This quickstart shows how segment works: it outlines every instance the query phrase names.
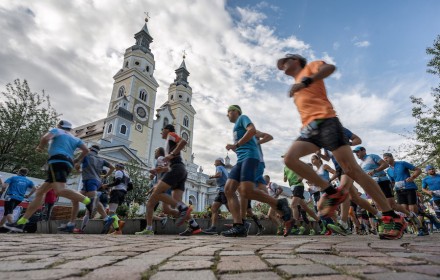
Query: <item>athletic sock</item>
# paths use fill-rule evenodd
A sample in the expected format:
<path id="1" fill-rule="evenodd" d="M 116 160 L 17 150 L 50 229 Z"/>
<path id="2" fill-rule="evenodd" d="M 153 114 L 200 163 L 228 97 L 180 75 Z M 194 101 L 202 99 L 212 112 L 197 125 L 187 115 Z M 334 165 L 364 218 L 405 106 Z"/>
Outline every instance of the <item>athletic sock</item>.
<path id="1" fill-rule="evenodd" d="M 196 219 L 192 218 L 189 220 L 189 226 L 194 229 L 195 228 L 199 227 L 199 226 L 195 220 Z"/>
<path id="2" fill-rule="evenodd" d="M 337 190 L 331 185 L 329 186 L 325 189 L 323 190 L 327 195 L 331 195 L 337 193 Z"/>
<path id="3" fill-rule="evenodd" d="M 148 230 L 152 231 L 153 230 L 153 226 L 151 225 L 147 225 L 146 230 Z"/>
<path id="4" fill-rule="evenodd" d="M 116 230 L 120 229 L 119 228 L 119 223 L 118 225 L 119 219 L 119 217 L 115 214 L 113 214 L 112 217 L 114 219 L 113 222 L 113 228 Z"/>
<path id="5" fill-rule="evenodd" d="M 23 217 L 21 218 L 16 222 L 18 226 L 19 225 L 25 224 L 29 222 L 29 220 Z"/>

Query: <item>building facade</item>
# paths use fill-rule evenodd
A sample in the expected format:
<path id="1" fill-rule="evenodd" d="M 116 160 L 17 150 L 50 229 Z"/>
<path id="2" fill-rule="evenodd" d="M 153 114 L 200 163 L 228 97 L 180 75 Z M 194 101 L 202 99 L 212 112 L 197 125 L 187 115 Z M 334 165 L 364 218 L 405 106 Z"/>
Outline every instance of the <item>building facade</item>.
<path id="1" fill-rule="evenodd" d="M 176 76 L 169 86 L 167 94 L 167 101 L 156 109 L 156 101 L 159 85 L 154 77 L 155 65 L 155 58 L 150 48 L 153 38 L 148 31 L 147 19 L 142 29 L 134 35 L 135 43 L 125 51 L 122 67 L 113 77 L 114 82 L 106 118 L 82 125 L 73 129 L 73 133 L 89 145 L 97 144 L 101 146 L 100 156 L 113 163 L 134 161 L 143 169 L 148 177 L 148 170 L 154 166 L 154 150 L 158 147 L 163 147 L 165 142 L 160 133 L 163 127 L 168 124 L 173 124 L 178 134 L 189 143 L 181 153 L 188 172 L 188 178 L 184 195 L 184 202 L 193 205 L 195 211 L 203 211 L 213 200 L 216 194 L 216 189 L 208 179 L 208 175 L 204 174 L 202 168 L 194 162 L 195 157 L 192 150 L 193 144 L 194 118 L 196 111 L 191 104 L 193 95 L 188 79 L 190 73 L 185 65 L 185 55 L 180 65 L 175 71 Z M 79 189 L 81 179 L 76 177 Z"/>

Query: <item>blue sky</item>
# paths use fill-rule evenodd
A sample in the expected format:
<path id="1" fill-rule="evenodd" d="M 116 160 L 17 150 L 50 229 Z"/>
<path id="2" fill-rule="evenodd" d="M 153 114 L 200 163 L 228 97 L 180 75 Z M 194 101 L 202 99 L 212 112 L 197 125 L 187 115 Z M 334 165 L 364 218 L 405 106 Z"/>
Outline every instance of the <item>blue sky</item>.
<path id="1" fill-rule="evenodd" d="M 155 77 L 159 84 L 156 108 L 166 101 L 168 87 L 175 77 L 174 71 L 181 63 L 183 50 L 187 52 L 186 65 L 190 73 L 189 82 L 193 90 L 192 104 L 196 111 L 193 151 L 196 155 L 196 163 L 203 166 L 207 173 L 212 173 L 212 163 L 215 158 L 226 155 L 225 144 L 231 142 L 232 127 L 225 115 L 228 104 L 239 104 L 259 129 L 274 135 L 274 140 L 264 145 L 267 172 L 278 182 L 282 181 L 282 163 L 280 157 L 299 133 L 300 123 L 296 108 L 286 94 L 293 81 L 275 68 L 275 61 L 287 52 L 300 53 L 310 60 L 321 59 L 337 65 L 337 71 L 326 80 L 329 96 L 343 124 L 361 137 L 368 152 L 380 154 L 386 150 L 395 151 L 400 158 L 406 155 L 399 147 L 408 141 L 400 135 L 406 130 L 412 130 L 414 124 L 409 96 L 413 95 L 430 100 L 430 89 L 438 85 L 438 78 L 426 73 L 426 64 L 430 58 L 424 53 L 440 32 L 439 1 L 220 1 L 192 0 L 172 1 L 136 0 L 126 2 L 115 0 L 81 1 L 77 0 L 67 1 L 48 0 L 44 1 L 0 1 L 0 36 L 2 40 L 0 51 L 0 90 L 16 78 L 27 79 L 33 91 L 45 90 L 57 111 L 78 126 L 105 117 L 113 85 L 113 76 L 122 66 L 124 50 L 134 44 L 133 35 L 142 28 L 145 10 L 151 15 L 148 27 L 154 40 L 151 46 L 156 62 Z M 228 154 L 234 160 L 234 154 Z"/>

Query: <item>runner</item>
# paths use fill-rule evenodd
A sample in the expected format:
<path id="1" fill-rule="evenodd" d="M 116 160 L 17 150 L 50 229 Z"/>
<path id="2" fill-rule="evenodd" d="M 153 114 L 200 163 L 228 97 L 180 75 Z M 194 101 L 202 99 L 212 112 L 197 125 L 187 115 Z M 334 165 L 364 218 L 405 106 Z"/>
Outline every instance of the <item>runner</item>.
<path id="1" fill-rule="evenodd" d="M 347 193 L 339 189 L 334 189 L 329 182 L 320 177 L 306 164 L 299 159 L 314 152 L 323 147 L 332 152 L 344 171 L 370 194 L 383 211 L 383 222 L 389 225 L 380 238 L 391 239 L 402 238 L 405 221 L 392 210 L 376 182 L 362 171 L 354 158 L 347 139 L 344 135 L 343 128 L 337 117 L 332 105 L 328 99 L 323 79 L 331 75 L 335 70 L 335 66 L 327 64 L 323 61 L 314 61 L 308 64 L 305 58 L 296 54 L 289 54 L 277 61 L 278 69 L 283 70 L 285 74 L 294 78 L 296 82 L 289 91 L 289 96 L 293 97 L 302 121 L 301 135 L 291 146 L 287 152 L 284 159 L 287 166 L 300 176 L 320 187 L 325 193 L 321 199 L 320 210 L 324 215 L 332 216 L 339 204 L 345 200 Z"/>
<path id="2" fill-rule="evenodd" d="M 271 182 L 270 177 L 270 176 L 265 174 L 264 179 L 267 183 L 266 187 L 268 192 L 271 197 L 277 198 L 283 193 L 283 189 L 277 184 L 273 182 Z M 274 222 L 277 226 L 277 235 L 283 235 L 284 226 L 282 220 L 278 218 L 277 213 L 276 215 L 276 210 L 271 207 L 270 207 L 268 212 L 267 214 L 268 218 Z"/>
<path id="3" fill-rule="evenodd" d="M 169 163 L 170 170 L 158 181 L 150 198 L 147 203 L 147 209 L 146 220 L 147 224 L 146 229 L 136 234 L 141 235 L 154 235 L 153 226 L 153 217 L 155 205 L 160 201 L 171 206 L 179 212 L 177 216 L 176 225 L 179 226 L 189 220 L 189 226 L 185 232 L 181 233 L 181 235 L 188 235 L 197 234 L 202 232 L 199 226 L 191 216 L 192 208 L 184 204 L 182 200 L 183 194 L 185 190 L 185 184 L 187 177 L 187 172 L 179 152 L 184 148 L 187 142 L 175 133 L 175 129 L 173 125 L 169 124 L 162 129 L 162 139 L 166 140 L 164 160 Z M 170 188 L 172 191 L 172 195 L 170 196 L 166 193 Z"/>
<path id="4" fill-rule="evenodd" d="M 24 225 L 29 222 L 29 219 L 44 202 L 44 195 L 51 189 L 55 190 L 56 195 L 65 197 L 73 202 L 81 202 L 87 206 L 92 200 L 76 191 L 66 188 L 66 184 L 67 178 L 75 164 L 82 161 L 89 151 L 85 144 L 80 139 L 75 137 L 70 133 L 72 126 L 70 122 L 63 120 L 58 123 L 57 128 L 52 129 L 42 137 L 39 144 L 36 149 L 37 152 L 42 152 L 49 143 L 48 153 L 49 157 L 48 162 L 49 166 L 47 174 L 48 178 L 45 182 L 36 192 L 35 199 L 29 205 L 24 215 L 15 224 L 5 224 L 4 226 L 12 231 L 23 232 Z M 82 153 L 74 160 L 74 153 L 76 149 L 80 149 Z"/>
<path id="5" fill-rule="evenodd" d="M 292 190 L 292 197 L 291 208 L 293 212 L 293 217 L 292 226 L 296 232 L 298 226 L 300 226 L 299 222 L 300 214 L 300 207 L 308 214 L 317 222 L 319 223 L 322 228 L 324 228 L 324 226 L 321 222 L 319 218 L 312 209 L 310 209 L 304 199 L 304 184 L 301 182 L 304 180 L 293 171 L 286 166 L 284 168 L 284 182 L 288 182 L 288 183 Z M 299 228 L 298 234 L 301 235 L 304 233 L 305 229 Z M 311 235 L 314 235 L 315 233 L 313 228 L 311 228 Z M 308 226 L 309 222 L 308 219 L 303 219 Z M 289 235 L 292 232 L 285 232 L 284 235 L 285 236 Z"/>
<path id="6" fill-rule="evenodd" d="M 435 167 L 431 165 L 427 165 L 425 169 L 428 175 L 422 179 L 422 192 L 423 192 L 431 196 L 433 201 L 438 208 L 440 208 L 440 175 L 436 173 Z"/>
<path id="7" fill-rule="evenodd" d="M 108 233 L 111 225 L 114 230 L 111 234 L 117 235 L 121 235 L 125 222 L 119 219 L 118 215 L 116 213 L 117 208 L 124 203 L 126 194 L 127 194 L 129 186 L 131 183 L 130 178 L 128 174 L 125 170 L 125 165 L 122 163 L 117 163 L 115 166 L 116 171 L 115 172 L 114 179 L 113 183 L 102 185 L 103 188 L 107 189 L 111 188 L 110 195 L 109 206 L 109 210 L 108 217 L 104 218 L 105 222 L 104 227 L 102 233 L 104 234 Z M 110 174 L 110 172 L 107 173 Z"/>
<path id="8" fill-rule="evenodd" d="M 387 174 L 391 181 L 397 194 L 397 203 L 401 205 L 405 209 L 408 214 L 409 210 L 411 213 L 411 218 L 415 217 L 414 225 L 418 227 L 418 235 L 423 236 L 426 231 L 424 227 L 423 218 L 422 216 L 419 221 L 417 217 L 418 210 L 417 191 L 417 185 L 413 182 L 421 173 L 421 169 L 405 161 L 395 161 L 391 153 L 384 153 L 383 156 L 384 160 L 389 164 L 389 168 L 387 170 Z M 411 175 L 410 171 L 414 171 Z"/>
<path id="9" fill-rule="evenodd" d="M 228 109 L 228 117 L 230 121 L 235 124 L 233 130 L 234 144 L 227 144 L 225 149 L 235 151 L 237 155 L 237 164 L 232 168 L 225 186 L 225 193 L 228 201 L 228 205 L 234 221 L 233 227 L 226 231 L 222 232 L 222 235 L 228 237 L 247 237 L 247 230 L 243 222 L 243 218 L 242 208 L 236 194 L 237 188 L 242 199 L 254 199 L 267 204 L 281 212 L 287 230 L 290 231 L 291 225 L 291 210 L 288 205 L 287 199 L 277 199 L 270 197 L 267 193 L 255 188 L 256 173 L 260 160 L 260 154 L 258 150 L 256 138 L 255 137 L 256 131 L 255 127 L 249 118 L 242 114 L 241 108 L 237 105 L 231 105 Z"/>
<path id="10" fill-rule="evenodd" d="M 37 190 L 33 182 L 26 177 L 28 173 L 28 169 L 21 167 L 16 176 L 12 176 L 5 181 L 3 185 L 3 191 L 6 190 L 4 207 L 4 212 L 3 217 L 0 222 L 0 227 L 4 227 L 3 226 L 7 220 L 11 225 L 13 222 L 13 210 L 25 199 L 29 198 Z M 30 193 L 26 195 L 26 192 L 30 189 Z"/>
<path id="11" fill-rule="evenodd" d="M 94 218 L 92 217 L 95 207 L 99 204 L 97 197 L 97 191 L 101 186 L 101 180 L 105 180 L 115 169 L 113 165 L 107 161 L 98 156 L 100 149 L 99 145 L 92 145 L 90 148 L 90 152 L 84 159 L 81 164 L 77 163 L 74 167 L 78 170 L 82 169 L 82 180 L 83 186 L 81 193 L 91 199 L 91 203 L 87 205 L 85 214 L 82 221 L 81 228 L 72 229 L 74 233 L 83 233 L 88 223 L 89 219 Z M 105 212 L 102 207 L 97 207 L 98 210 L 101 216 L 104 220 L 104 222 L 110 222 L 107 220 L 111 219 Z M 109 169 L 105 176 L 101 178 L 101 174 L 105 167 Z M 66 227 L 65 231 L 70 231 L 69 224 Z M 71 224 L 73 228 L 75 226 L 74 219 Z"/>
<path id="12" fill-rule="evenodd" d="M 211 207 L 211 226 L 203 232 L 210 234 L 218 234 L 216 225 L 218 218 L 218 213 L 221 206 L 224 205 L 228 208 L 226 196 L 224 192 L 224 188 L 228 177 L 228 173 L 225 167 L 224 158 L 217 158 L 214 163 L 216 169 L 216 174 L 209 177 L 211 179 L 216 179 L 217 189 L 217 195 L 214 199 L 214 201 Z"/>

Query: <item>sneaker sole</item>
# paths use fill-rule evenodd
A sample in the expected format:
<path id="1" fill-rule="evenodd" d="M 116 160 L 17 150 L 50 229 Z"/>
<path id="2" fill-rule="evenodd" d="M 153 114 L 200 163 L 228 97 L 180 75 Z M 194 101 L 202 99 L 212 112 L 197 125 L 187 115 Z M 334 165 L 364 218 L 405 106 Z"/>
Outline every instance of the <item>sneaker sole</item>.
<path id="1" fill-rule="evenodd" d="M 347 234 L 344 230 L 337 226 L 330 224 L 329 224 L 326 226 L 332 230 L 332 231 L 344 236 L 347 236 Z"/>
<path id="2" fill-rule="evenodd" d="M 5 225 L 3 225 L 3 227 L 9 230 L 11 231 L 9 232 L 12 232 L 23 233 L 24 231 L 25 230 L 13 227 L 9 227 Z"/>
<path id="3" fill-rule="evenodd" d="M 322 217 L 332 217 L 334 214 L 336 210 L 341 203 L 345 201 L 348 195 L 348 193 L 346 193 L 342 195 L 341 202 L 340 202 L 335 205 L 329 206 L 324 207 L 328 209 L 324 213 L 322 209 L 319 209 L 319 211 Z M 328 203 L 328 200 L 327 201 Z"/>

